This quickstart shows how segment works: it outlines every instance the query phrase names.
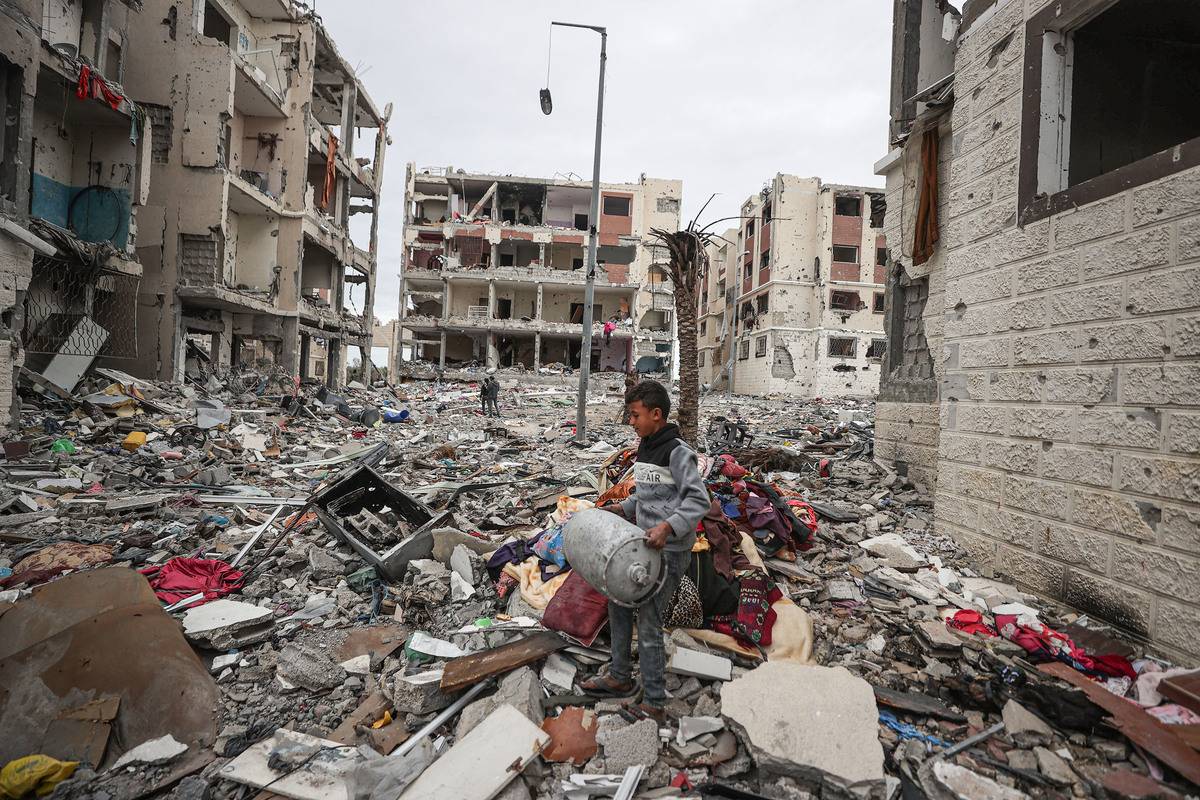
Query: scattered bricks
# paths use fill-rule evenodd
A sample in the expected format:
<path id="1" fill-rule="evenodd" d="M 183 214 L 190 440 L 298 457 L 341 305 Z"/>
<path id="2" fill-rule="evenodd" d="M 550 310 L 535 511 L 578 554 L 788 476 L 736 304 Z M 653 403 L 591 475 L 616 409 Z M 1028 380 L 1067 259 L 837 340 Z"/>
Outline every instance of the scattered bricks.
<path id="1" fill-rule="evenodd" d="M 1077 424 L 1075 441 L 1081 444 L 1094 444 L 1154 449 L 1158 449 L 1162 425 L 1162 414 L 1152 409 L 1088 409 L 1081 412 Z"/>
<path id="2" fill-rule="evenodd" d="M 1085 361 L 1105 361 L 1135 359 L 1156 359 L 1162 357 L 1166 343 L 1166 323 L 1161 320 L 1148 320 L 1136 322 L 1128 322 L 1083 328 L 1081 358 Z"/>
<path id="3" fill-rule="evenodd" d="M 1120 274 L 1169 264 L 1170 246 L 1170 232 L 1167 225 L 1159 228 L 1129 235 L 1100 243 L 1086 245 L 1078 250 L 1080 261 L 1085 267 L 1084 274 L 1093 280 Z"/>
<path id="4" fill-rule="evenodd" d="M 1166 506 L 1161 509 L 1158 530 L 1161 544 L 1165 547 L 1170 547 L 1193 553 L 1200 553 L 1200 511 Z"/>
<path id="5" fill-rule="evenodd" d="M 1113 474 L 1113 452 L 1090 448 L 1076 448 L 1050 443 L 1048 447 L 1043 448 L 1041 459 L 1041 477 L 1050 478 L 1107 487 L 1111 485 Z"/>
<path id="6" fill-rule="evenodd" d="M 1200 364 L 1188 364 L 1170 363 L 1151 365 L 1132 365 L 1122 368 L 1121 398 L 1124 403 L 1150 406 L 1167 405 L 1200 405 Z"/>
<path id="7" fill-rule="evenodd" d="M 1006 479 L 1003 496 L 1005 505 L 1042 516 L 1066 520 L 1067 514 L 1069 491 L 1065 485 L 1042 480 L 1009 475 Z"/>
<path id="8" fill-rule="evenodd" d="M 1136 501 L 1112 494 L 1075 489 L 1070 521 L 1080 526 L 1117 533 L 1134 539 L 1148 541 L 1155 539 L 1155 532 L 1149 520 L 1155 520 L 1156 513 L 1152 504 Z"/>
<path id="9" fill-rule="evenodd" d="M 1200 463 L 1193 459 L 1187 460 L 1132 456 L 1125 456 L 1119 483 L 1119 489 L 1193 502 L 1200 502 Z"/>
<path id="10" fill-rule="evenodd" d="M 1155 273 L 1131 282 L 1129 296 L 1128 309 L 1135 314 L 1145 314 L 1176 310 L 1191 310 L 1200 305 L 1200 266 L 1194 265 L 1172 271 Z"/>
<path id="11" fill-rule="evenodd" d="M 1173 321 L 1173 330 L 1170 344 L 1171 352 L 1177 357 L 1200 355 L 1200 315 L 1176 316 Z"/>
<path id="12" fill-rule="evenodd" d="M 1063 600 L 1075 608 L 1089 614 L 1093 614 L 1132 632 L 1149 636 L 1151 619 L 1152 599 L 1150 594 L 1110 580 L 1090 575 L 1077 569 L 1069 569 L 1066 577 Z M 1114 567 L 1113 574 L 1119 574 Z"/>
<path id="13" fill-rule="evenodd" d="M 1016 337 L 1013 358 L 1015 364 L 1057 364 L 1074 362 L 1076 358 L 1077 344 L 1077 333 L 1071 329 Z"/>
<path id="14" fill-rule="evenodd" d="M 644 719 L 630 725 L 612 730 L 604 730 L 597 734 L 597 741 L 604 749 L 604 769 L 609 773 L 623 773 L 628 767 L 640 765 L 650 767 L 656 763 L 661 745 L 658 732 L 658 725 L 653 719 Z"/>
<path id="15" fill-rule="evenodd" d="M 1126 198 L 1122 193 L 1107 199 L 1087 204 L 1053 216 L 1053 246 L 1056 251 L 1084 242 L 1124 231 Z"/>
<path id="16" fill-rule="evenodd" d="M 1042 384 L 1038 372 L 1030 371 L 1018 371 L 1016 372 L 994 372 L 989 375 L 989 399 L 995 401 L 1017 401 L 1036 402 L 1041 400 Z"/>
<path id="17" fill-rule="evenodd" d="M 1073 252 L 1057 253 L 1017 267 L 1016 282 L 1017 294 L 1029 293 L 1076 283 L 1079 273 L 1080 253 Z"/>
<path id="18" fill-rule="evenodd" d="M 1193 597 L 1196 586 L 1200 586 L 1200 559 L 1185 556 L 1158 548 L 1153 548 L 1117 540 L 1113 545 L 1112 573 L 1133 585 L 1176 598 Z"/>
<path id="19" fill-rule="evenodd" d="M 1080 566 L 1101 574 L 1107 573 L 1109 564 L 1110 536 L 1059 524 L 1050 524 L 1045 526 L 1037 548 L 1038 553 L 1069 565 Z"/>
<path id="20" fill-rule="evenodd" d="M 1087 322 L 1098 320 L 1120 318 L 1122 308 L 1122 284 L 1118 282 L 1074 288 L 1054 293 L 1050 299 L 1049 321 L 1053 325 Z"/>
<path id="21" fill-rule="evenodd" d="M 1009 581 L 1038 593 L 1061 597 L 1066 568 L 1062 565 L 1042 557 L 1000 544 L 994 566 L 998 575 Z"/>
<path id="22" fill-rule="evenodd" d="M 1200 210 L 1200 171 L 1195 168 L 1176 174 L 1139 188 L 1133 191 L 1132 200 L 1133 223 L 1135 227 L 1191 213 Z"/>

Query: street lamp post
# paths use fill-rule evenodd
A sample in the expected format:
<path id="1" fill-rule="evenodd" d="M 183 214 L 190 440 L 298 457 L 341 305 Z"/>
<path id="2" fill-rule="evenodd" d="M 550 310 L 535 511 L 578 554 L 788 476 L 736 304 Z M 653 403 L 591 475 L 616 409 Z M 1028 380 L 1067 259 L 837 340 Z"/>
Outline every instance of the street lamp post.
<path id="1" fill-rule="evenodd" d="M 577 400 L 576 429 L 576 441 L 581 444 L 586 443 L 586 406 L 588 385 L 590 373 L 590 358 L 593 324 L 594 285 L 597 265 L 598 227 L 600 204 L 600 169 L 607 33 L 605 27 L 552 21 L 551 26 L 583 28 L 595 31 L 601 35 L 599 75 L 592 184 L 589 218 L 589 236 L 586 266 L 586 283 L 582 327 L 582 337 L 580 357 L 580 376 Z M 548 86 L 540 91 L 540 101 L 543 112 L 548 115 L 552 112 L 552 101 Z"/>

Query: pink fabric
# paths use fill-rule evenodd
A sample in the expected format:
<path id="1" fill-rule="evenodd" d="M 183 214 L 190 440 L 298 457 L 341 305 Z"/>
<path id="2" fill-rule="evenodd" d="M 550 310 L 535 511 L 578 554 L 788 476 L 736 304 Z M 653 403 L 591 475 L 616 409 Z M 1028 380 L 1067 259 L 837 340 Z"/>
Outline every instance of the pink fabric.
<path id="1" fill-rule="evenodd" d="M 1091 655 L 1081 648 L 1077 647 L 1069 637 L 1036 621 L 1029 624 L 1020 624 L 1016 615 L 996 614 L 995 619 L 997 628 L 1002 636 L 1019 645 L 1032 655 L 1040 656 L 1045 660 L 1059 660 L 1086 674 L 1110 677 L 1128 677 L 1132 682 L 1138 675 L 1126 657 L 1113 654 Z"/>
<path id="2" fill-rule="evenodd" d="M 230 567 L 227 563 L 215 560 L 177 557 L 171 559 L 161 566 L 142 569 L 141 574 L 145 575 L 159 600 L 167 604 L 171 604 L 200 593 L 204 594 L 204 600 L 192 604 L 198 605 L 231 593 L 241 587 L 243 573 Z"/>
<path id="3" fill-rule="evenodd" d="M 982 613 L 967 609 L 962 609 L 946 620 L 948 626 L 962 631 L 969 634 L 981 634 L 991 637 L 999 636 L 995 631 L 983 621 Z"/>

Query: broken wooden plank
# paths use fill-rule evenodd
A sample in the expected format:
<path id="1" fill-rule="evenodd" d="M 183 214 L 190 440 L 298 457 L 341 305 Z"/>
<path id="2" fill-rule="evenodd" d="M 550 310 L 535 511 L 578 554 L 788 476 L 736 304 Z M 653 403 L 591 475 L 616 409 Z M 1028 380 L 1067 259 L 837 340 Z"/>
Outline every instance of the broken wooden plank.
<path id="1" fill-rule="evenodd" d="M 1115 695 L 1100 684 L 1067 665 L 1060 662 L 1052 662 L 1038 666 L 1041 672 L 1063 680 L 1085 692 L 1089 700 L 1112 715 L 1114 727 L 1133 742 L 1143 748 L 1184 777 L 1194 783 L 1200 784 L 1200 755 L 1171 731 L 1170 727 L 1159 722 L 1136 705 Z"/>
<path id="2" fill-rule="evenodd" d="M 962 723 L 967 721 L 966 716 L 954 711 L 939 700 L 923 694 L 915 693 L 901 692 L 874 685 L 873 690 L 878 705 L 924 716 L 933 717 L 953 722 Z"/>
<path id="3" fill-rule="evenodd" d="M 550 740 L 550 736 L 511 705 L 504 703 L 425 770 L 401 795 L 402 800 L 442 800 L 447 797 L 462 800 L 491 800 L 537 756 Z"/>
<path id="4" fill-rule="evenodd" d="M 1194 712 L 1200 713 L 1200 671 L 1165 678 L 1159 683 L 1159 692 L 1165 697 L 1188 708 Z"/>
<path id="5" fill-rule="evenodd" d="M 536 661 L 567 646 L 567 642 L 555 632 L 545 631 L 492 649 L 453 659 L 447 663 L 440 685 L 443 692 L 451 693 L 473 685 L 486 678 L 504 673 Z"/>

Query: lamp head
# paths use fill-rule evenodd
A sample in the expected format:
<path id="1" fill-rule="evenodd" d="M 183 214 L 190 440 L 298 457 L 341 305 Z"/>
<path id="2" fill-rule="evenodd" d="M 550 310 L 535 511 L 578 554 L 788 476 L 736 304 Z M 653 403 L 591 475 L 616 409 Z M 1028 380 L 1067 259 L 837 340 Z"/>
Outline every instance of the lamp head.
<path id="1" fill-rule="evenodd" d="M 547 87 L 539 91 L 540 104 L 542 112 L 546 115 L 550 115 L 552 111 L 552 100 L 550 91 Z"/>

